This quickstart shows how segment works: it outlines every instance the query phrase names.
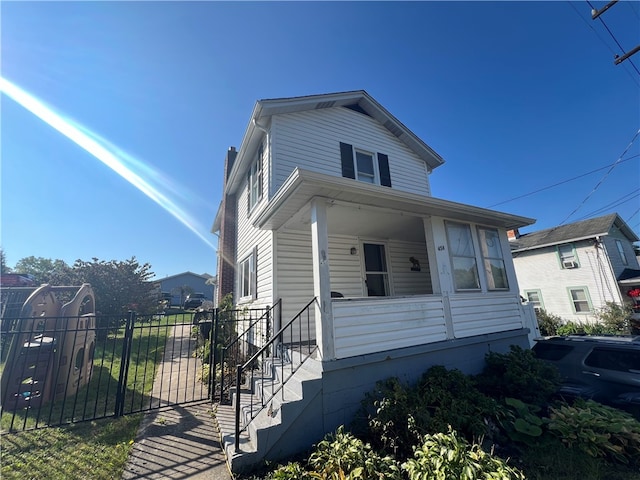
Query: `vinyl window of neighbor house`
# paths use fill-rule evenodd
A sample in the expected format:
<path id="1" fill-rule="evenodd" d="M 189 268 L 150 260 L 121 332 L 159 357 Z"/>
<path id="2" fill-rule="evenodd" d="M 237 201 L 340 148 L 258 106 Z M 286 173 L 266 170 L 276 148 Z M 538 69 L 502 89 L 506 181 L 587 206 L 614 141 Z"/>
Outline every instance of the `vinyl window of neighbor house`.
<path id="1" fill-rule="evenodd" d="M 584 313 L 584 314 L 592 312 L 592 307 L 587 287 L 569 287 L 568 289 L 570 298 L 574 312 L 578 314 Z"/>
<path id="2" fill-rule="evenodd" d="M 578 257 L 573 244 L 564 244 L 562 245 L 558 245 L 557 252 L 559 257 L 560 265 L 561 269 L 568 269 L 575 268 L 579 267 Z"/>
<path id="3" fill-rule="evenodd" d="M 446 222 L 446 228 L 455 289 L 458 291 L 463 290 L 479 290 L 480 288 L 475 252 L 473 244 L 471 229 L 469 225 L 450 222 Z"/>
<path id="4" fill-rule="evenodd" d="M 487 280 L 487 286 L 488 290 L 505 290 L 509 288 L 504 260 L 499 235 L 497 230 L 482 227 L 478 227 L 478 233 L 481 251 L 484 263 L 484 267 Z"/>
<path id="5" fill-rule="evenodd" d="M 624 265 L 628 265 L 628 261 L 625 253 L 623 244 L 620 240 L 616 239 L 615 242 L 619 253 L 621 258 L 621 260 Z"/>
<path id="6" fill-rule="evenodd" d="M 263 156 L 263 146 L 261 143 L 257 152 L 256 158 L 249 169 L 247 182 L 248 186 L 248 211 L 249 213 L 262 198 L 263 192 L 263 174 L 262 170 Z"/>
<path id="7" fill-rule="evenodd" d="M 238 263 L 238 297 L 240 302 L 255 299 L 257 291 L 256 285 L 257 259 L 257 248 L 254 248 L 250 254 Z"/>
<path id="8" fill-rule="evenodd" d="M 544 306 L 542 298 L 541 291 L 539 290 L 527 290 L 524 292 L 528 302 L 533 306 L 535 311 L 538 312 L 544 309 Z"/>
<path id="9" fill-rule="evenodd" d="M 349 178 L 368 183 L 391 187 L 391 182 L 388 155 L 381 153 L 376 153 L 370 152 L 364 149 L 355 148 L 350 144 L 340 142 L 340 147 L 342 174 L 343 177 Z"/>

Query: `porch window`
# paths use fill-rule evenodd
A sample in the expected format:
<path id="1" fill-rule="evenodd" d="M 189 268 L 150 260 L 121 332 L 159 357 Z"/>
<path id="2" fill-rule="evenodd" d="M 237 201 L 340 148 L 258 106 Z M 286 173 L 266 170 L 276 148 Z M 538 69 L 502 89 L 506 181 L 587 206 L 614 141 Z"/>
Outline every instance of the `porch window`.
<path id="1" fill-rule="evenodd" d="M 561 267 L 563 269 L 570 269 L 579 267 L 577 255 L 575 250 L 573 244 L 564 244 L 558 246 L 557 249 Z"/>
<path id="2" fill-rule="evenodd" d="M 446 222 L 446 227 L 449 250 L 453 273 L 454 285 L 456 290 L 479 290 L 480 288 L 475 252 L 473 244 L 471 230 L 469 225 L 450 222 Z"/>
<path id="3" fill-rule="evenodd" d="M 587 287 L 571 287 L 568 289 L 574 312 L 577 313 L 592 313 L 592 308 Z"/>
<path id="4" fill-rule="evenodd" d="M 478 233 L 487 281 L 488 290 L 504 290 L 509 288 L 499 235 L 497 230 L 493 229 L 478 227 Z"/>
<path id="5" fill-rule="evenodd" d="M 262 171 L 263 153 L 263 146 L 261 143 L 258 149 L 257 156 L 250 168 L 248 174 L 248 211 L 249 213 L 262 198 L 263 192 L 263 175 Z"/>
<path id="6" fill-rule="evenodd" d="M 391 187 L 391 182 L 388 155 L 381 153 L 375 153 L 367 151 L 363 149 L 357 149 L 351 144 L 340 142 L 340 147 L 342 174 L 343 177 L 349 178 L 368 183 Z"/>
<path id="7" fill-rule="evenodd" d="M 238 297 L 240 302 L 255 299 L 257 290 L 256 285 L 256 259 L 257 255 L 256 254 L 257 250 L 255 247 L 250 255 L 249 255 L 239 262 L 238 267 Z"/>
<path id="8" fill-rule="evenodd" d="M 528 290 L 524 292 L 529 303 L 533 306 L 535 311 L 538 312 L 544 309 L 541 292 L 540 290 Z"/>
<path id="9" fill-rule="evenodd" d="M 620 240 L 616 239 L 615 241 L 621 260 L 624 265 L 628 265 L 628 261 L 625 253 L 623 244 Z"/>
<path id="10" fill-rule="evenodd" d="M 385 249 L 384 245 L 380 244 L 364 243 L 363 246 L 367 295 L 370 296 L 388 296 L 390 293 Z"/>

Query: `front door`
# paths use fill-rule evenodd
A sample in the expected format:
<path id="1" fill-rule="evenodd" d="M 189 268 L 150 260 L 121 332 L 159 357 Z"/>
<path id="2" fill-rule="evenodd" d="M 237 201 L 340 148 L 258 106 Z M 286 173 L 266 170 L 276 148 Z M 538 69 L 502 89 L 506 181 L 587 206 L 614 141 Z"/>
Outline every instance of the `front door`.
<path id="1" fill-rule="evenodd" d="M 387 296 L 390 294 L 389 289 L 389 282 L 386 259 L 385 247 L 383 244 L 363 243 L 364 260 L 365 268 L 365 287 L 368 296 Z"/>

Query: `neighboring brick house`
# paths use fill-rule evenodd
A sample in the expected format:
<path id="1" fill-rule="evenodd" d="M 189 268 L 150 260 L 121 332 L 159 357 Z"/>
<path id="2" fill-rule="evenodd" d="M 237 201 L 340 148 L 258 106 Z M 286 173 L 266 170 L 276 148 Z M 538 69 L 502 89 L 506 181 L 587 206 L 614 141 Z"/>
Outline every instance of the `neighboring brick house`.
<path id="1" fill-rule="evenodd" d="M 632 244 L 638 241 L 638 237 L 616 212 L 607 215 L 522 235 L 512 232 L 511 239 L 512 253 L 521 295 L 537 309 L 543 309 L 564 319 L 577 322 L 592 322 L 596 320 L 596 312 L 608 302 L 622 303 L 631 301 L 626 292 L 640 285 L 640 267 Z"/>

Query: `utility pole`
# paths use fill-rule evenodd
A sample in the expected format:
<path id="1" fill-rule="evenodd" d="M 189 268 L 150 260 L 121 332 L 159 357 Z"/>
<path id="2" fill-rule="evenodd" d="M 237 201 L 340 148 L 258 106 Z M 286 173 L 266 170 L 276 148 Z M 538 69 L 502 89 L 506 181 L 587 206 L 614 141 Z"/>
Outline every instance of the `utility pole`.
<path id="1" fill-rule="evenodd" d="M 615 55 L 614 64 L 617 65 L 619 64 L 639 51 L 640 51 L 640 44 L 633 49 L 628 52 L 624 52 L 622 56 Z M 619 1 L 617 0 L 613 0 L 599 10 L 593 8 L 591 12 L 592 16 L 592 20 L 596 19 Z M 618 44 L 621 49 L 623 48 Z"/>

